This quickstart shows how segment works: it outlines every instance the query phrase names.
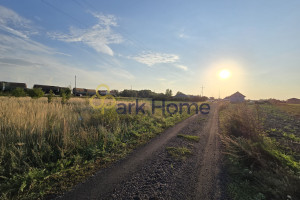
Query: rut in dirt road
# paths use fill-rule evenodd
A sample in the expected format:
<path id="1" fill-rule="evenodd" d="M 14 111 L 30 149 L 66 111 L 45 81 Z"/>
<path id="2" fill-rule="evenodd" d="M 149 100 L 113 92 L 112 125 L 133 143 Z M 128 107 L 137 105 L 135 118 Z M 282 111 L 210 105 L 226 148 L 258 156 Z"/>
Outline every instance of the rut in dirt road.
<path id="1" fill-rule="evenodd" d="M 161 199 L 223 199 L 220 184 L 220 143 L 218 135 L 218 116 L 217 105 L 214 103 L 209 114 L 205 115 L 198 114 L 191 117 L 169 129 L 150 141 L 149 143 L 135 151 L 125 159 L 116 163 L 109 168 L 101 170 L 96 174 L 84 183 L 78 185 L 71 191 L 66 193 L 61 199 Z M 169 155 L 166 149 L 168 147 L 185 147 L 193 153 L 184 160 L 175 158 Z M 179 134 L 184 134 L 196 136 L 200 138 L 199 142 L 192 141 L 182 138 L 176 136 Z"/>

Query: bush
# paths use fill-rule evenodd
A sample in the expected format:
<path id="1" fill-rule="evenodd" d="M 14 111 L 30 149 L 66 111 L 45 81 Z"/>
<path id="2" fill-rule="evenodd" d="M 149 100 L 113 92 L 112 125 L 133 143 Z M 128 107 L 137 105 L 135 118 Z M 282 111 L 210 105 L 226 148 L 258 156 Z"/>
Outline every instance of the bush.
<path id="1" fill-rule="evenodd" d="M 48 101 L 48 103 L 51 103 L 53 99 L 54 95 L 53 91 L 51 89 L 48 96 L 47 95 Z"/>
<path id="2" fill-rule="evenodd" d="M 41 88 L 34 88 L 32 89 L 28 89 L 27 91 L 28 95 L 32 98 L 39 98 L 44 96 L 44 93 Z"/>
<path id="3" fill-rule="evenodd" d="M 61 103 L 64 104 L 71 98 L 71 91 L 68 87 L 67 89 L 63 89 L 60 91 L 60 95 L 62 98 Z"/>
<path id="4" fill-rule="evenodd" d="M 12 96 L 18 97 L 22 97 L 26 96 L 26 94 L 23 88 L 17 88 L 12 91 Z"/>
<path id="5" fill-rule="evenodd" d="M 69 100 L 71 96 L 71 89 L 69 88 L 65 88 L 67 89 L 62 89 L 60 92 L 60 94 L 61 98 L 64 93 Z"/>

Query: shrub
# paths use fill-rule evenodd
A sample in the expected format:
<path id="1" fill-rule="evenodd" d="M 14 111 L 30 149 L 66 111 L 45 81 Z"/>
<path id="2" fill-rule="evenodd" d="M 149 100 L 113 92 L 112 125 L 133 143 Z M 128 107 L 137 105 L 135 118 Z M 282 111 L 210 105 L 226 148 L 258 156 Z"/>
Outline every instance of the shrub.
<path id="1" fill-rule="evenodd" d="M 48 103 L 51 103 L 53 99 L 54 95 L 53 91 L 51 89 L 48 96 L 47 95 L 48 101 Z"/>
<path id="2" fill-rule="evenodd" d="M 61 103 L 64 104 L 71 98 L 71 91 L 68 87 L 67 89 L 63 89 L 60 91 L 60 95 L 62 98 Z"/>
<path id="3" fill-rule="evenodd" d="M 44 93 L 41 88 L 34 88 L 32 89 L 28 89 L 27 91 L 28 95 L 32 98 L 39 98 L 44 96 Z"/>
<path id="4" fill-rule="evenodd" d="M 23 88 L 17 88 L 12 91 L 12 95 L 16 97 L 22 97 L 26 96 L 26 94 Z"/>

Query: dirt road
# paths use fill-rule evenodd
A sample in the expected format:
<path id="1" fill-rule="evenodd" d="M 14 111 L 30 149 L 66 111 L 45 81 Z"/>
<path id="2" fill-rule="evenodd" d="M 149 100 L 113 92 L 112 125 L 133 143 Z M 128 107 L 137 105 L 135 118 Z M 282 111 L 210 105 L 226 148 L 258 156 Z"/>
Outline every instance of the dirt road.
<path id="1" fill-rule="evenodd" d="M 220 143 L 218 135 L 218 115 L 216 107 L 218 105 L 213 105 L 208 115 L 195 115 L 167 130 L 152 140 L 146 145 L 135 151 L 125 159 L 118 162 L 106 169 L 101 170 L 96 174 L 85 182 L 74 187 L 72 191 L 66 193 L 61 199 L 145 199 L 199 199 L 203 200 L 210 199 L 223 199 L 223 193 L 220 185 Z M 192 151 L 192 155 L 188 156 L 185 160 L 175 159 L 167 153 L 166 147 L 186 147 Z M 179 134 L 186 134 L 200 136 L 200 142 L 190 141 L 176 136 Z"/>

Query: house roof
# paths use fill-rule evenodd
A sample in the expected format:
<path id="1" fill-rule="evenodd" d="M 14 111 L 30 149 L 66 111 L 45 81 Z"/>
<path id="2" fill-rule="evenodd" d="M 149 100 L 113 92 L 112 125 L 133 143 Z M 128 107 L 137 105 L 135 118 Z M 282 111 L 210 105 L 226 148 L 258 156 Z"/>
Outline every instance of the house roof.
<path id="1" fill-rule="evenodd" d="M 291 98 L 289 100 L 288 98 L 288 102 L 290 100 L 300 100 L 300 99 L 296 98 Z"/>
<path id="2" fill-rule="evenodd" d="M 237 92 L 231 95 L 230 97 L 245 97 L 245 95 L 244 95 L 237 91 Z"/>

